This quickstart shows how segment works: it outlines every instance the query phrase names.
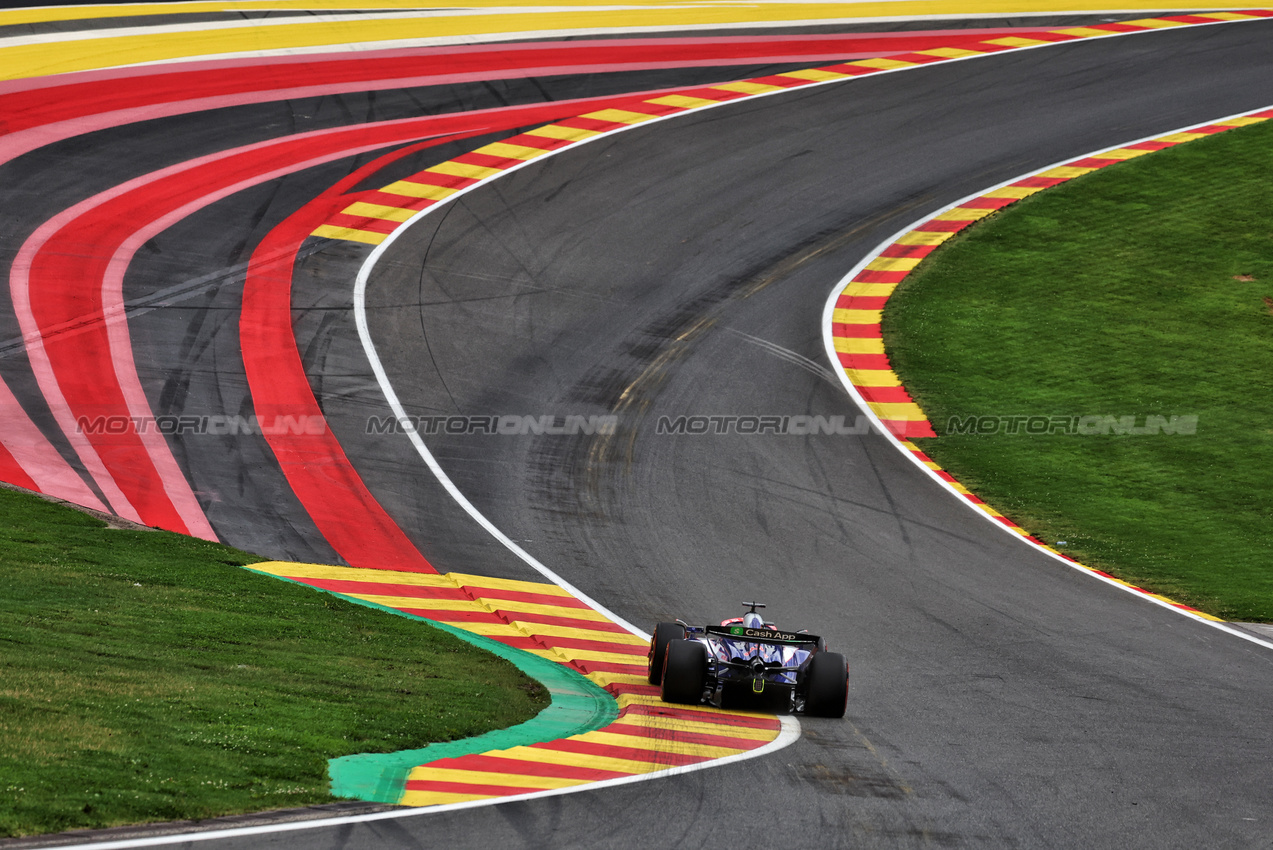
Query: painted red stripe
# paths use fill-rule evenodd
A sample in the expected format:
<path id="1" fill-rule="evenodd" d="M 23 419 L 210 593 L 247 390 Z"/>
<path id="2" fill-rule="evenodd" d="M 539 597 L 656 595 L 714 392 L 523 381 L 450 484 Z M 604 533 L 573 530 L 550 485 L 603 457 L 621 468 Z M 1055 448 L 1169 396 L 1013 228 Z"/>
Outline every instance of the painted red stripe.
<path id="1" fill-rule="evenodd" d="M 775 717 L 754 717 L 725 713 L 705 708 L 697 709 L 686 707 L 673 707 L 670 703 L 655 706 L 638 704 L 632 704 L 623 713 L 673 717 L 680 719 L 719 722 L 726 725 L 739 726 L 751 728 L 778 730 L 780 724 Z"/>
<path id="2" fill-rule="evenodd" d="M 918 438 L 935 437 L 936 435 L 931 426 L 927 421 L 896 420 L 882 419 L 884 426 L 892 433 L 898 436 L 910 438 Z"/>
<path id="3" fill-rule="evenodd" d="M 522 163 L 523 160 L 511 157 L 495 156 L 474 151 L 462 154 L 454 158 L 450 161 L 485 168 L 494 168 L 502 171 Z"/>
<path id="4" fill-rule="evenodd" d="M 445 623 L 478 623 L 502 625 L 508 625 L 507 621 L 495 614 L 483 611 L 463 610 L 448 610 L 444 609 L 400 607 L 396 609 L 409 614 Z"/>
<path id="5" fill-rule="evenodd" d="M 571 664 L 587 673 L 614 673 L 645 676 L 648 672 L 646 664 L 634 664 L 589 660 L 576 660 Z"/>
<path id="6" fill-rule="evenodd" d="M 554 635 L 541 635 L 540 640 L 553 647 L 597 651 L 629 655 L 635 658 L 645 659 L 649 648 L 639 646 L 573 637 L 569 637 Z"/>
<path id="7" fill-rule="evenodd" d="M 852 324 L 835 322 L 832 328 L 833 336 L 859 339 L 863 338 L 882 339 L 882 334 L 879 323 L 869 324 Z"/>
<path id="8" fill-rule="evenodd" d="M 377 190 L 371 190 L 346 196 L 350 202 L 356 201 L 417 211 L 433 205 L 438 202 L 431 199 L 408 196 Z"/>
<path id="9" fill-rule="evenodd" d="M 446 781 L 420 780 L 408 780 L 405 787 L 409 791 L 434 792 L 493 796 L 508 796 L 531 793 L 549 788 L 536 786 L 520 787 Z"/>
<path id="10" fill-rule="evenodd" d="M 581 115 L 567 118 L 555 122 L 557 125 L 574 129 L 580 129 L 603 133 L 629 126 L 621 123 L 585 117 Z M 625 103 L 614 108 L 626 108 L 629 104 Z"/>
<path id="11" fill-rule="evenodd" d="M 4 445 L 0 443 L 0 480 L 36 492 L 41 492 L 36 483 L 28 474 Z M 5 416 L 14 415 L 6 410 Z"/>
<path id="12" fill-rule="evenodd" d="M 616 683 L 605 686 L 605 690 L 615 695 L 626 695 L 631 696 L 635 695 L 656 696 L 660 696 L 661 690 L 658 686 L 645 684 Z"/>
<path id="13" fill-rule="evenodd" d="M 889 296 L 862 296 L 842 296 L 838 299 L 837 307 L 848 309 L 877 310 L 882 309 Z"/>
<path id="14" fill-rule="evenodd" d="M 347 91 L 420 85 L 623 69 L 632 70 L 729 64 L 813 61 L 855 55 L 878 55 L 957 44 L 973 44 L 987 36 L 1034 31 L 995 28 L 862 34 L 599 40 L 364 51 L 353 57 L 341 54 L 184 62 L 180 69 L 117 69 L 62 75 L 64 81 L 22 80 L 8 82 L 0 111 L 13 131 L 102 112 L 236 95 L 236 104 L 303 96 Z"/>
<path id="15" fill-rule="evenodd" d="M 866 401 L 880 403 L 906 403 L 914 401 L 903 387 L 872 387 L 855 384 L 859 392 Z"/>
<path id="16" fill-rule="evenodd" d="M 898 283 L 906 276 L 907 272 L 903 271 L 881 271 L 864 269 L 854 277 L 854 282 L 873 283 Z"/>
<path id="17" fill-rule="evenodd" d="M 906 245 L 899 243 L 893 243 L 884 250 L 880 255 L 884 257 L 907 258 L 925 257 L 934 251 L 939 246 L 931 245 Z"/>
<path id="18" fill-rule="evenodd" d="M 608 624 L 597 621 L 555 616 L 536 612 L 516 611 L 509 610 L 501 612 L 507 617 L 513 620 L 530 624 L 544 624 L 586 629 L 595 629 L 609 632 Z M 623 631 L 620 627 L 615 627 L 615 631 Z"/>
<path id="19" fill-rule="evenodd" d="M 305 578 L 288 577 L 294 581 L 322 589 L 345 594 L 369 594 L 430 599 L 444 599 L 460 601 L 467 601 L 472 598 L 458 588 L 436 587 L 422 587 L 410 585 L 348 580 Z"/>
<path id="20" fill-rule="evenodd" d="M 992 197 L 982 196 L 962 203 L 961 202 L 960 207 L 966 209 L 1000 209 L 1016 202 L 1019 199 L 1013 198 Z"/>
<path id="21" fill-rule="evenodd" d="M 492 773 L 598 781 L 629 776 L 630 773 L 576 765 L 566 765 L 509 758 L 486 754 L 475 754 L 453 758 L 443 759 L 429 763 L 427 767 L 480 771 Z"/>
<path id="22" fill-rule="evenodd" d="M 399 222 L 382 219 L 348 215 L 342 211 L 333 214 L 323 223 L 338 227 L 346 228 L 384 235 L 391 233 L 400 226 Z"/>
<path id="23" fill-rule="evenodd" d="M 502 600 L 519 601 L 570 608 L 578 608 L 586 610 L 591 610 L 587 605 L 574 597 L 545 593 L 530 592 L 494 587 L 486 587 L 479 584 L 464 585 L 472 595 L 491 600 Z M 607 621 L 605 625 L 623 631 L 620 627 Z"/>
<path id="24" fill-rule="evenodd" d="M 755 749 L 768 743 L 768 741 L 681 730 L 671 731 L 617 722 L 605 727 L 602 731 L 634 737 L 649 739 L 671 740 L 680 743 L 716 746 L 745 750 Z"/>
<path id="25" fill-rule="evenodd" d="M 843 367 L 864 370 L 887 370 L 891 368 L 886 354 L 868 354 L 837 352 L 838 357 Z"/>
<path id="26" fill-rule="evenodd" d="M 626 747 L 586 742 L 568 738 L 554 741 L 544 742 L 529 745 L 534 748 L 588 755 L 633 760 L 671 766 L 693 764 L 711 760 L 712 757 L 662 751 L 656 751 L 632 747 Z"/>
<path id="27" fill-rule="evenodd" d="M 466 177 L 431 171 L 423 171 L 404 179 L 404 182 L 419 184 L 426 187 L 439 187 L 459 190 L 480 182 L 475 178 Z"/>

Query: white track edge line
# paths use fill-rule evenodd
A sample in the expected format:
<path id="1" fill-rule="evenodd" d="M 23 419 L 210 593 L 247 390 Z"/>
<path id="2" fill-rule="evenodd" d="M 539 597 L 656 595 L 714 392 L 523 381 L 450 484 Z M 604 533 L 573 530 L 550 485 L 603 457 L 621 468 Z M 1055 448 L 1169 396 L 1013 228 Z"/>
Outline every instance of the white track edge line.
<path id="1" fill-rule="evenodd" d="M 901 237 L 944 213 L 989 193 L 1080 159 L 1090 158 L 1114 150 L 1269 110 L 1272 106 L 1265 106 L 1128 141 L 1062 160 L 990 186 L 968 195 L 916 220 L 879 244 L 836 283 L 824 306 L 822 317 L 824 349 L 841 383 L 854 401 L 881 433 L 914 464 L 971 510 L 1002 531 L 1069 567 L 1149 602 L 1266 648 L 1273 649 L 1273 642 L 1227 624 L 1202 617 L 1157 598 L 1145 591 L 1105 577 L 1084 566 L 1022 536 L 980 509 L 903 445 L 903 440 L 889 430 L 849 379 L 834 347 L 833 318 L 838 298 L 854 277 Z"/>
<path id="2" fill-rule="evenodd" d="M 172 845 L 182 843 L 246 837 L 273 833 L 329 827 L 458 811 L 505 803 L 540 799 L 589 790 L 620 786 L 653 779 L 687 774 L 708 768 L 755 758 L 783 749 L 800 738 L 799 722 L 792 716 L 777 716 L 781 726 L 778 738 L 762 747 L 702 763 L 673 767 L 646 774 L 639 774 L 567 787 L 496 798 L 339 817 L 214 831 L 176 834 L 144 838 L 70 845 L 56 845 L 64 850 L 105 850 Z"/>
<path id="3" fill-rule="evenodd" d="M 761 756 L 785 748 L 800 738 L 799 720 L 790 716 L 780 716 L 781 731 L 778 738 L 763 747 L 728 757 L 651 773 L 529 794 L 363 815 L 342 817 L 267 826 L 182 834 L 117 842 L 95 842 L 64 847 L 104 850 L 151 846 L 290 831 L 440 813 L 517 801 L 554 796 L 693 772 L 733 762 Z M 553 151 L 509 168 L 478 182 L 419 212 L 406 221 L 372 252 L 359 270 L 355 287 L 355 317 L 365 350 L 387 399 L 401 420 L 409 422 L 398 400 L 386 380 L 382 382 L 383 368 L 366 328 L 365 291 L 371 268 L 397 236 L 428 214 L 476 188 L 529 165 L 596 140 L 607 138 L 621 132 L 727 105 L 859 79 L 1023 51 L 1121 36 L 1142 35 L 1177 30 L 1172 28 L 1127 32 L 1009 49 L 944 60 L 937 62 L 883 70 L 869 74 L 811 83 L 797 88 L 750 95 L 663 116 L 612 130 Z M 466 512 L 534 569 L 581 600 L 634 634 L 649 639 L 648 635 L 586 596 L 527 553 L 475 509 L 450 480 L 414 430 L 409 430 L 408 435 L 429 467 Z M 1189 28 L 1263 20 L 1268 19 L 1253 18 L 1181 25 Z M 850 385 L 847 389 L 881 430 L 887 431 Z M 844 370 L 838 367 L 838 359 L 832 356 L 831 363 L 842 376 Z M 1223 629 L 1245 637 L 1249 636 L 1230 629 Z M 896 444 L 900 450 L 908 454 L 900 444 Z M 889 242 L 877 249 L 883 251 Z M 834 303 L 835 294 L 829 303 Z M 933 473 L 921 465 L 926 472 Z"/>

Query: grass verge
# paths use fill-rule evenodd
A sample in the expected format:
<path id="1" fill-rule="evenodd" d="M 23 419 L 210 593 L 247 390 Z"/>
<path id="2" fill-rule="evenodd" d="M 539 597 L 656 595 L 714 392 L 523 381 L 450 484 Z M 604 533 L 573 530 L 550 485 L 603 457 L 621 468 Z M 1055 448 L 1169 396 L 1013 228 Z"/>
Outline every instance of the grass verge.
<path id="1" fill-rule="evenodd" d="M 239 569 L 261 559 L 226 547 L 164 532 L 110 530 L 96 519 L 29 495 L 0 489 L 0 788 L 0 837 L 211 816 L 330 802 L 326 762 L 332 757 L 365 752 L 389 752 L 463 738 L 523 722 L 547 705 L 547 692 L 506 662 L 425 625 Z"/>
<path id="2" fill-rule="evenodd" d="M 1031 532 L 1083 562 L 1228 620 L 1273 622 L 1273 490 L 1268 484 L 1273 457 L 1273 121 L 1206 138 L 1107 168 L 1030 197 L 976 225 L 931 254 L 887 301 L 882 328 L 893 366 L 941 436 L 915 442 L 962 483 Z M 1196 435 L 1062 434 L 950 434 L 949 421 L 972 416 L 1129 416 L 1198 416 Z"/>

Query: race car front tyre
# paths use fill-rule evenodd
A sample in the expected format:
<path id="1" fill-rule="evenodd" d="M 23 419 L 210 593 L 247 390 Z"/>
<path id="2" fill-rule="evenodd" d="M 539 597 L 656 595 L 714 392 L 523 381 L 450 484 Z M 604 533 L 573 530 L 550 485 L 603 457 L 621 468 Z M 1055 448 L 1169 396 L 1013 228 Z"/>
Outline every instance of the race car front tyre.
<path id="1" fill-rule="evenodd" d="M 686 630 L 682 625 L 672 622 L 663 622 L 656 625 L 651 641 L 650 650 L 648 654 L 648 680 L 651 685 L 661 685 L 667 645 L 670 641 L 685 639 Z"/>
<path id="2" fill-rule="evenodd" d="M 687 704 L 698 704 L 701 700 L 707 675 L 708 663 L 707 650 L 701 643 L 691 640 L 672 640 L 667 645 L 662 681 L 661 697 L 664 702 Z"/>
<path id="3" fill-rule="evenodd" d="M 809 715 L 828 717 L 843 717 L 847 709 L 848 669 L 846 659 L 842 654 L 833 652 L 818 652 L 811 658 L 807 673 L 807 688 L 805 706 L 805 713 Z"/>

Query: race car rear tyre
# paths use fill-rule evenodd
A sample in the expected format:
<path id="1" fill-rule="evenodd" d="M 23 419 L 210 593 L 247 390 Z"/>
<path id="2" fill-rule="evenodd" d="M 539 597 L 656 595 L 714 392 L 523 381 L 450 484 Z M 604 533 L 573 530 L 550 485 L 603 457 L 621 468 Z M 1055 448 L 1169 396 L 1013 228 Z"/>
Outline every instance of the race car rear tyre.
<path id="1" fill-rule="evenodd" d="M 807 686 L 805 706 L 805 713 L 809 715 L 828 717 L 843 717 L 847 709 L 848 669 L 846 659 L 842 654 L 834 652 L 819 652 L 812 657 L 807 672 Z"/>
<path id="2" fill-rule="evenodd" d="M 682 625 L 672 622 L 663 622 L 656 625 L 651 641 L 650 650 L 648 654 L 648 680 L 651 685 L 661 685 L 667 645 L 669 641 L 685 639 L 686 630 Z"/>
<path id="3" fill-rule="evenodd" d="M 701 701 L 707 674 L 708 664 L 707 650 L 701 643 L 691 640 L 672 640 L 667 645 L 662 681 L 661 697 L 664 702 L 688 704 L 696 704 Z"/>

